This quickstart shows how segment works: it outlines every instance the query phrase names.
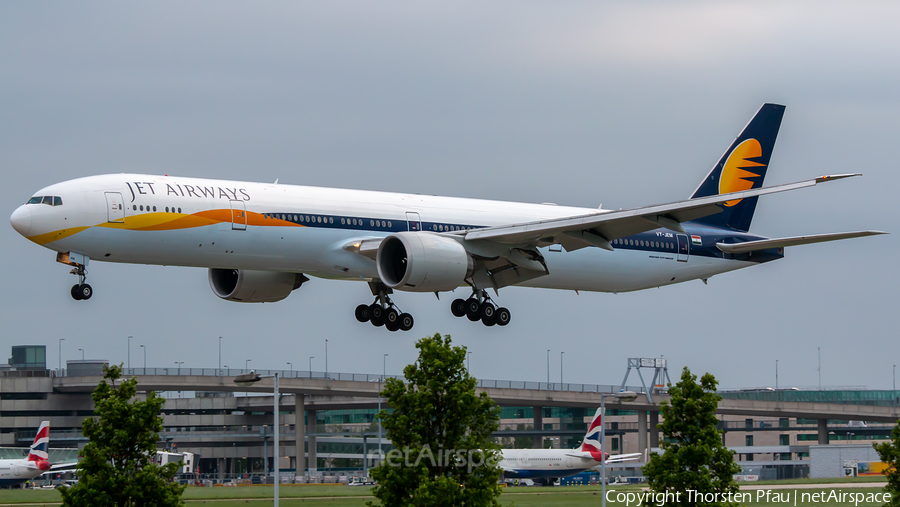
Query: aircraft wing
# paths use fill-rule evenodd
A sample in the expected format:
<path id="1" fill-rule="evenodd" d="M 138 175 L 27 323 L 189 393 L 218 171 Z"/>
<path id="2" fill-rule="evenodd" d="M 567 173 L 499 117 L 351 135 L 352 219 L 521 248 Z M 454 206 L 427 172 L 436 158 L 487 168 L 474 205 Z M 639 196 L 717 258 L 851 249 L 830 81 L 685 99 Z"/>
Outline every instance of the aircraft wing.
<path id="1" fill-rule="evenodd" d="M 730 244 L 718 243 L 716 245 L 718 249 L 726 253 L 739 254 L 765 249 L 800 245 L 869 236 L 874 235 L 887 234 L 886 232 L 880 231 L 856 231 L 850 232 L 823 234 L 769 239 Z"/>
<path id="2" fill-rule="evenodd" d="M 692 199 L 665 204 L 615 211 L 598 212 L 586 215 L 477 229 L 466 231 L 464 235 L 466 241 L 485 240 L 498 243 L 517 245 L 537 245 L 551 243 L 561 243 L 569 250 L 591 246 L 612 250 L 609 241 L 662 227 L 681 232 L 685 232 L 679 223 L 700 218 L 721 212 L 723 202 L 754 197 L 808 187 L 824 182 L 856 176 L 861 174 L 841 174 L 824 176 L 794 183 Z"/>

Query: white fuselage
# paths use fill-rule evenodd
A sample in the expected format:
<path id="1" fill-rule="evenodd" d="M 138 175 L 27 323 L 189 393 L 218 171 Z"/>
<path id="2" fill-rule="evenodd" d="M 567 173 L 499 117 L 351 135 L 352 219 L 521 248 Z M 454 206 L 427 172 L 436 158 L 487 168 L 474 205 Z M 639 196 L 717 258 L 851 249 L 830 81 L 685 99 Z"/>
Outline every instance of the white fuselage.
<path id="1" fill-rule="evenodd" d="M 39 468 L 35 462 L 24 459 L 16 460 L 0 460 L 0 486 L 8 486 L 17 485 L 40 476 L 44 471 Z"/>
<path id="2" fill-rule="evenodd" d="M 577 451 L 562 449 L 503 449 L 500 466 L 504 471 L 505 476 L 509 478 L 536 479 L 565 477 L 577 474 L 593 468 L 599 466 L 600 462 L 588 457 L 580 457 L 571 455 Z"/>
<path id="3" fill-rule="evenodd" d="M 48 186 L 34 195 L 60 197 L 61 205 L 31 204 L 20 207 L 13 216 L 13 226 L 31 240 L 58 252 L 73 252 L 87 256 L 94 261 L 295 272 L 323 278 L 370 280 L 378 277 L 374 260 L 344 248 L 350 242 L 417 228 L 434 232 L 502 225 L 603 212 L 595 209 L 409 194 L 131 174 L 117 174 L 82 178 Z M 570 252 L 557 248 L 541 248 L 550 273 L 518 285 L 574 290 L 616 292 L 637 290 L 706 277 L 755 264 L 745 261 L 693 255 L 676 256 L 675 235 L 664 228 L 634 236 L 634 245 L 617 245 L 614 252 L 589 247 Z"/>

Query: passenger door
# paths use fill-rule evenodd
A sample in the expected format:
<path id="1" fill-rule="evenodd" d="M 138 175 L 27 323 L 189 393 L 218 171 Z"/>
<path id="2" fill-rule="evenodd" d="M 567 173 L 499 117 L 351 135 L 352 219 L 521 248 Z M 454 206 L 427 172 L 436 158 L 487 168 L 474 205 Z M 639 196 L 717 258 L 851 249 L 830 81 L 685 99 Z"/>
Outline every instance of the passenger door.
<path id="1" fill-rule="evenodd" d="M 121 192 L 107 192 L 105 193 L 107 204 L 108 218 L 108 222 L 119 223 L 124 223 L 124 203 Z"/>
<path id="2" fill-rule="evenodd" d="M 421 231 L 422 227 L 419 215 L 417 212 L 406 212 L 406 214 L 408 225 L 408 231 Z"/>
<path id="3" fill-rule="evenodd" d="M 684 234 L 677 234 L 677 261 L 682 262 L 688 262 L 690 244 L 686 235 Z"/>
<path id="4" fill-rule="evenodd" d="M 232 225 L 232 230 L 246 230 L 247 224 L 247 216 L 244 201 L 230 200 L 231 209 Z"/>

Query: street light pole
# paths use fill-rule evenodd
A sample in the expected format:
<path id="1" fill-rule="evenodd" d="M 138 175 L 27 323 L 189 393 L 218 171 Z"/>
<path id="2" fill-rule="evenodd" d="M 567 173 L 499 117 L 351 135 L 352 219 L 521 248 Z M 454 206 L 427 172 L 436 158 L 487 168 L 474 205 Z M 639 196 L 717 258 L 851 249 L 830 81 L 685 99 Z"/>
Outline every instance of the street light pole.
<path id="1" fill-rule="evenodd" d="M 563 379 L 563 360 L 564 352 L 561 351 L 560 356 L 560 381 L 561 385 L 560 389 L 562 389 Z"/>
<path id="2" fill-rule="evenodd" d="M 274 458 L 274 505 L 277 507 L 279 504 L 279 490 L 280 478 L 279 455 L 279 429 L 280 423 L 279 377 L 276 372 L 274 375 Z"/>
<path id="3" fill-rule="evenodd" d="M 84 354 L 84 349 L 79 349 L 77 350 L 81 351 L 82 355 L 82 361 L 86 360 L 85 359 Z"/>
<path id="4" fill-rule="evenodd" d="M 176 363 L 178 366 L 178 370 L 177 374 L 180 375 L 180 368 L 182 363 L 183 365 L 184 361 L 175 361 L 175 365 Z"/>
<path id="5" fill-rule="evenodd" d="M 274 384 L 274 451 L 274 506 L 279 507 L 279 502 L 280 470 L 279 463 L 280 414 L 279 391 L 279 377 L 277 373 L 273 375 L 261 376 L 255 373 L 246 373 L 236 377 L 234 381 L 237 385 L 244 387 L 249 387 L 263 378 L 274 378 Z"/>
<path id="6" fill-rule="evenodd" d="M 314 356 L 310 356 L 309 359 L 309 378 L 312 378 L 312 374 L 311 361 L 316 357 Z"/>
<path id="7" fill-rule="evenodd" d="M 386 375 L 386 359 L 389 354 L 385 353 L 383 356 L 383 374 L 379 380 L 378 387 L 378 411 L 380 415 L 381 409 L 381 385 Z M 382 461 L 382 424 L 379 418 L 378 425 L 378 453 L 379 465 Z"/>
<path id="8" fill-rule="evenodd" d="M 467 364 L 466 369 L 467 367 L 467 373 L 471 374 L 470 373 L 470 357 L 472 353 L 473 352 L 467 352 Z"/>
<path id="9" fill-rule="evenodd" d="M 248 365 L 251 360 L 252 359 L 246 359 L 245 362 L 245 372 L 249 372 L 249 367 Z"/>
<path id="10" fill-rule="evenodd" d="M 221 375 L 222 364 L 221 357 L 221 350 L 222 338 L 220 335 L 218 338 L 218 375 Z"/>
<path id="11" fill-rule="evenodd" d="M 327 382 L 328 378 L 328 339 L 325 339 L 325 379 Z"/>
<path id="12" fill-rule="evenodd" d="M 127 359 L 128 369 L 131 370 L 130 361 L 130 343 L 133 336 L 128 336 L 128 344 L 127 348 L 128 350 L 127 355 Z"/>
<path id="13" fill-rule="evenodd" d="M 779 360 L 776 359 L 775 363 L 776 385 L 776 409 L 778 406 L 778 402 L 780 402 L 779 382 L 778 381 L 778 364 Z"/>
<path id="14" fill-rule="evenodd" d="M 601 395 L 601 405 L 600 410 L 601 414 L 600 425 L 600 442 L 601 446 L 600 450 L 601 462 L 602 507 L 606 507 L 606 472 L 607 458 L 608 454 L 606 449 L 605 440 L 605 428 L 606 424 L 605 417 L 605 398 L 612 397 L 621 402 L 626 402 L 633 401 L 638 397 L 635 392 L 628 391 L 620 392 L 621 393 Z"/>
<path id="15" fill-rule="evenodd" d="M 141 344 L 140 346 L 143 350 L 143 370 L 144 368 L 143 374 L 147 376 L 146 367 L 146 349 L 145 345 Z"/>
<path id="16" fill-rule="evenodd" d="M 547 389 L 549 392 L 550 388 L 550 349 L 548 349 L 547 352 L 547 382 L 548 386 Z"/>
<path id="17" fill-rule="evenodd" d="M 62 369 L 61 366 L 61 342 L 65 340 L 65 338 L 60 338 L 59 341 L 59 359 L 58 357 L 59 364 L 58 369 L 60 370 L 60 374 Z"/>
<path id="18" fill-rule="evenodd" d="M 293 377 L 293 367 L 292 362 L 288 362 L 285 364 L 288 364 L 290 368 L 290 376 Z"/>

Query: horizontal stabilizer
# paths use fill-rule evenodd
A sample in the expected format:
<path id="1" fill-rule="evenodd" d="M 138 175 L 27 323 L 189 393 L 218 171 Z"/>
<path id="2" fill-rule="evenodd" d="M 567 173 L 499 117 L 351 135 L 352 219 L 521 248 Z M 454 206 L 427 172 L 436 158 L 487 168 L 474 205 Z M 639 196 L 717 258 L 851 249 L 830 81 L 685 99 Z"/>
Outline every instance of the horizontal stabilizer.
<path id="1" fill-rule="evenodd" d="M 628 454 L 622 454 L 609 456 L 605 463 L 609 464 L 618 463 L 628 461 L 638 461 L 643 457 L 643 453 L 632 453 Z"/>
<path id="2" fill-rule="evenodd" d="M 883 234 L 888 234 L 882 231 L 853 231 L 855 232 L 834 233 L 780 238 L 752 241 L 732 244 L 718 243 L 716 245 L 718 249 L 724 252 L 734 254 L 739 254 L 746 253 L 758 250 L 792 246 L 839 240 Z"/>

